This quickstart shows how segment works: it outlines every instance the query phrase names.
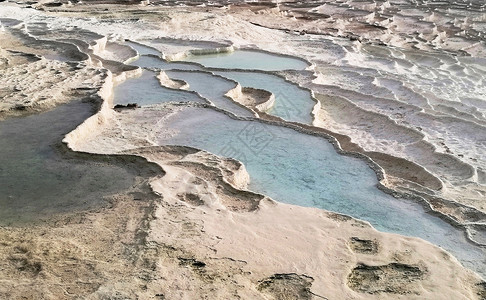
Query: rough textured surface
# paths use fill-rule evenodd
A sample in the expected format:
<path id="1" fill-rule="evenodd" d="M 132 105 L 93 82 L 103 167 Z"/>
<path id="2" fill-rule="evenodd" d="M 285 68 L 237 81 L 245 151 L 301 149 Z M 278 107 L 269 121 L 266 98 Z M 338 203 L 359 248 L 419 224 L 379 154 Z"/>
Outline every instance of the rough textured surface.
<path id="1" fill-rule="evenodd" d="M 0 30 L 1 117 L 8 117 L 47 108 L 70 99 L 88 88 L 105 100 L 99 112 L 66 137 L 65 141 L 75 150 L 108 154 L 130 154 L 142 156 L 162 167 L 166 175 L 152 179 L 151 185 L 157 196 L 120 194 L 112 198 L 109 209 L 57 216 L 48 223 L 34 227 L 0 227 L 0 298 L 89 299 L 385 299 L 482 299 L 485 294 L 484 282 L 444 250 L 418 239 L 378 232 L 362 221 L 331 212 L 276 203 L 266 197 L 245 190 L 250 179 L 241 163 L 184 147 L 159 147 L 156 136 L 173 134 L 164 125 L 164 118 L 178 108 L 158 106 L 113 112 L 110 105 L 112 85 L 140 72 L 122 64 L 134 53 L 120 45 L 126 33 L 139 40 L 147 40 L 164 34 L 186 39 L 213 40 L 220 46 L 229 39 L 236 45 L 252 45 L 268 50 L 305 57 L 317 65 L 316 72 L 286 73 L 287 79 L 325 94 L 315 125 L 335 130 L 341 144 L 352 150 L 363 148 L 388 170 L 400 169 L 397 165 L 411 168 L 393 173 L 385 183 L 405 189 L 417 188 L 436 197 L 433 205 L 462 220 L 482 221 L 482 214 L 457 205 L 445 205 L 440 197 L 455 199 L 484 211 L 484 164 L 479 147 L 472 147 L 474 141 L 461 145 L 440 131 L 446 117 L 462 126 L 472 125 L 472 141 L 482 127 L 481 111 L 466 113 L 469 109 L 441 99 L 429 104 L 407 87 L 382 79 L 362 78 L 373 66 L 393 77 L 397 75 L 376 61 L 368 62 L 358 43 L 324 38 L 316 40 L 251 24 L 257 20 L 265 26 L 309 31 L 315 26 L 328 27 L 327 20 L 342 32 L 347 28 L 359 34 L 376 34 L 350 19 L 345 21 L 313 19 L 314 14 L 337 8 L 331 5 L 300 13 L 298 6 L 280 10 L 273 6 L 244 6 L 221 10 L 204 7 L 185 8 L 166 8 L 69 4 L 58 3 L 37 6 L 51 11 L 52 18 L 32 9 L 18 9 L 12 4 L 2 5 L 0 16 L 19 18 L 31 23 L 49 23 L 48 28 L 38 24 L 25 45 L 25 35 Z M 172 40 L 161 39 L 152 43 L 172 56 L 191 48 L 189 44 L 171 46 Z M 380 39 L 407 48 L 421 44 L 384 32 Z M 45 31 L 44 39 L 73 38 L 76 47 L 88 54 L 80 55 L 70 45 L 39 41 Z M 64 62 L 66 55 L 56 56 L 52 45 L 64 45 L 78 62 Z M 394 19 L 391 29 L 401 32 L 409 29 Z M 482 45 L 465 48 L 473 54 L 481 53 Z M 335 82 L 362 82 L 338 89 Z M 344 73 L 346 66 L 356 67 L 362 64 L 368 67 Z M 66 30 L 66 25 L 83 27 L 86 31 Z M 13 26 L 13 20 L 1 20 L 5 27 Z M 184 83 L 168 81 L 173 87 L 180 88 Z M 416 100 L 414 107 L 399 99 Z M 447 43 L 447 39 L 440 38 L 434 45 Z M 86 13 L 100 19 L 85 19 Z M 426 134 L 418 134 L 421 123 Z M 449 43 L 446 48 L 454 49 L 457 44 Z M 199 47 L 208 47 L 207 43 L 200 42 Z M 399 158 L 384 155 L 391 152 Z M 40 38 L 34 44 L 32 36 Z M 375 22 L 370 14 L 368 22 Z"/>
<path id="2" fill-rule="evenodd" d="M 310 290 L 310 287 L 312 284 L 313 279 L 309 277 L 296 274 L 275 274 L 261 281 L 258 286 L 258 289 L 264 292 L 272 297 L 272 299 L 292 300 L 297 299 L 307 300 L 308 299 L 312 299 L 312 294 Z"/>
<path id="3" fill-rule="evenodd" d="M 373 294 L 383 292 L 395 294 L 419 294 L 418 287 L 416 282 L 423 279 L 425 273 L 420 267 L 397 263 L 391 263 L 391 264 L 380 266 L 370 266 L 362 264 L 359 265 L 354 268 L 348 277 L 348 283 L 351 288 L 358 291 Z"/>
<path id="4" fill-rule="evenodd" d="M 5 32 L 0 34 L 0 62 L 0 76 L 2 80 L 2 86 L 0 90 L 0 118 L 10 115 L 20 115 L 45 110 L 59 104 L 64 103 L 75 97 L 81 97 L 97 88 L 96 83 L 100 81 L 103 73 L 98 70 L 87 66 L 83 63 L 72 63 L 46 59 L 38 54 L 43 52 L 33 48 L 18 38 Z"/>
<path id="5" fill-rule="evenodd" d="M 361 239 L 357 237 L 352 237 L 350 240 L 350 245 L 351 249 L 355 252 L 367 254 L 376 254 L 378 251 L 379 246 L 377 241 Z"/>

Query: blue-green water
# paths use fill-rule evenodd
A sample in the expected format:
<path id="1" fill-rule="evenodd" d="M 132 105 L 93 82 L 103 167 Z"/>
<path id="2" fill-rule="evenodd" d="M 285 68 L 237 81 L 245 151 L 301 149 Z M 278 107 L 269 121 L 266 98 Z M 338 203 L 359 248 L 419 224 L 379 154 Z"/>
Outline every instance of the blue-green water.
<path id="1" fill-rule="evenodd" d="M 126 41 L 125 44 L 129 46 L 138 52 L 140 56 L 139 58 L 131 62 L 130 61 L 130 65 L 138 66 L 144 68 L 157 68 L 163 70 L 171 69 L 190 70 L 198 70 L 202 68 L 195 64 L 186 63 L 168 62 L 161 57 L 162 53 L 155 49 L 151 47 L 146 46 L 142 44 Z"/>
<path id="2" fill-rule="evenodd" d="M 143 55 L 137 60 L 129 64 L 137 66 L 144 68 L 155 68 L 163 70 L 177 69 L 182 70 L 200 70 L 203 68 L 195 64 L 187 63 L 178 63 L 168 62 L 159 57 L 147 55 Z"/>
<path id="3" fill-rule="evenodd" d="M 408 200 L 397 199 L 380 191 L 377 187 L 376 174 L 361 160 L 338 154 L 327 140 L 278 126 L 265 125 L 256 121 L 240 121 L 232 119 L 224 114 L 208 108 L 186 108 L 168 121 L 168 126 L 179 134 L 171 138 L 161 137 L 158 143 L 193 146 L 223 156 L 238 159 L 244 163 L 251 177 L 250 189 L 267 195 L 280 202 L 303 206 L 316 207 L 349 215 L 370 222 L 377 230 L 422 238 L 449 251 L 467 267 L 486 277 L 486 253 L 484 249 L 473 245 L 466 240 L 464 232 L 425 212 L 422 206 Z M 275 76 L 267 74 L 218 70 L 216 73 L 235 80 L 246 86 L 268 90 L 276 94 L 276 107 L 269 112 L 290 121 L 310 123 L 311 119 L 310 114 L 314 105 L 309 93 Z M 278 56 L 270 57 L 263 53 L 247 51 L 243 54 L 238 51 L 232 54 L 201 56 L 195 56 L 188 59 L 208 67 L 223 68 L 270 70 L 299 69 L 296 62 Z M 232 111 L 222 99 L 222 95 L 234 86 L 205 73 L 199 72 L 168 71 L 170 77 L 184 80 L 190 84 L 192 89 L 211 100 L 216 106 Z M 171 69 L 170 64 L 162 67 Z M 154 67 L 147 63 L 146 67 Z"/>
<path id="4" fill-rule="evenodd" d="M 253 113 L 249 110 L 237 104 L 232 100 L 224 95 L 230 90 L 236 87 L 236 83 L 217 76 L 215 76 L 209 73 L 201 72 L 168 71 L 166 73 L 170 78 L 183 80 L 189 84 L 189 89 L 198 93 L 212 102 L 218 107 L 239 116 L 248 117 L 252 117 Z"/>
<path id="5" fill-rule="evenodd" d="M 206 67 L 213 68 L 238 69 L 248 69 L 269 71 L 288 70 L 305 70 L 309 65 L 305 62 L 299 59 L 275 55 L 269 53 L 247 50 L 237 50 L 229 53 L 212 54 L 208 55 L 192 55 L 182 59 L 185 61 L 193 62 L 201 64 Z"/>
<path id="6" fill-rule="evenodd" d="M 485 276 L 486 254 L 484 250 L 469 243 L 464 237 L 464 233 L 438 218 L 426 213 L 420 205 L 407 200 L 396 199 L 382 192 L 376 187 L 377 181 L 375 173 L 362 161 L 358 159 L 339 155 L 325 139 L 300 133 L 293 130 L 276 126 L 265 125 L 255 121 L 242 121 L 234 120 L 223 114 L 210 109 L 196 108 L 187 108 L 169 121 L 168 126 L 179 133 L 170 139 L 160 138 L 159 144 L 167 144 L 186 145 L 206 150 L 219 155 L 234 158 L 244 162 L 251 179 L 250 189 L 267 195 L 280 202 L 303 206 L 316 207 L 349 215 L 369 222 L 378 230 L 422 238 L 451 252 L 466 266 Z"/>
<path id="7" fill-rule="evenodd" d="M 205 100 L 195 94 L 185 91 L 179 91 L 166 88 L 162 86 L 157 78 L 155 72 L 144 70 L 141 76 L 137 78 L 131 79 L 122 84 L 115 87 L 114 90 L 114 104 L 120 104 L 137 103 L 138 105 L 143 106 L 166 102 L 197 102 L 206 103 Z"/>
<path id="8" fill-rule="evenodd" d="M 204 97 L 209 99 L 218 107 L 240 116 L 252 116 L 251 112 L 234 103 L 224 96 L 230 89 L 235 88 L 233 83 L 204 72 L 199 65 L 173 62 L 168 62 L 160 58 L 161 53 L 150 47 L 131 42 L 125 42 L 141 54 L 140 58 L 130 63 L 143 68 L 165 70 L 169 77 L 186 81 L 190 86 L 189 90 L 197 92 Z M 276 101 L 274 106 L 267 112 L 286 120 L 312 124 L 312 118 L 311 113 L 315 104 L 309 91 L 304 90 L 293 84 L 277 76 L 265 73 L 237 71 L 218 71 L 213 73 L 239 82 L 242 86 L 262 89 L 272 92 L 275 96 Z M 240 50 L 230 54 L 202 55 L 201 59 L 207 59 L 213 62 L 213 58 L 218 58 L 210 65 L 222 63 L 216 67 L 228 67 L 246 69 L 277 70 L 306 68 L 307 64 L 300 60 L 287 57 L 283 57 L 255 51 Z M 147 98 L 149 103 L 166 102 L 173 98 L 173 93 L 160 90 L 155 93 L 144 87 L 143 91 L 148 93 Z M 138 89 L 132 86 L 140 83 L 129 81 L 124 89 L 120 87 L 123 100 L 115 97 L 116 103 L 123 104 L 130 103 L 126 96 L 131 94 L 130 90 Z M 188 70 L 194 71 L 201 70 L 202 72 L 182 72 Z M 225 57 L 231 57 L 231 61 L 225 61 Z M 238 60 L 235 65 L 234 57 Z M 167 100 L 161 99 L 166 96 Z M 118 88 L 114 91 L 119 92 Z"/>
<path id="9" fill-rule="evenodd" d="M 312 100 L 311 93 L 308 91 L 300 88 L 296 85 L 286 81 L 278 76 L 269 74 L 254 72 L 218 72 L 216 74 L 235 80 L 245 87 L 249 87 L 266 90 L 273 93 L 275 96 L 275 104 L 267 113 L 283 118 L 285 120 L 299 122 L 307 124 L 311 124 L 313 120 L 311 114 L 316 102 Z"/>

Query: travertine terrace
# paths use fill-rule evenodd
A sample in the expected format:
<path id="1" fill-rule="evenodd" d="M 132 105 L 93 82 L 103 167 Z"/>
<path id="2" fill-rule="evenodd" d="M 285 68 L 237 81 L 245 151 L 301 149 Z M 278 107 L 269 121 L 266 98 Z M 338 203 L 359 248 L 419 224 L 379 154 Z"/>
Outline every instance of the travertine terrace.
<path id="1" fill-rule="evenodd" d="M 403 0 L 375 1 L 218 1 L 84 1 L 0 2 L 0 135 L 12 120 L 29 122 L 38 115 L 48 127 L 49 115 L 70 104 L 79 102 L 86 118 L 75 124 L 52 145 L 55 159 L 112 166 L 114 174 L 129 174 L 125 182 L 117 177 L 107 181 L 121 188 L 108 194 L 91 192 L 97 199 L 80 198 L 86 205 L 48 209 L 48 213 L 17 222 L 13 219 L 0 223 L 0 299 L 462 299 L 485 299 L 486 285 L 482 278 L 486 264 L 486 92 L 485 4 L 475 1 L 438 2 Z M 170 125 L 190 112 L 219 113 L 234 121 L 249 122 L 281 128 L 328 141 L 339 154 L 365 163 L 372 171 L 378 187 L 393 200 L 411 203 L 445 226 L 451 227 L 474 251 L 457 257 L 440 247 L 417 237 L 378 231 L 366 221 L 318 208 L 282 203 L 250 188 L 253 178 L 244 161 L 188 146 L 163 142 L 182 133 Z M 276 114 L 287 94 L 238 83 L 239 68 L 212 67 L 194 63 L 200 55 L 252 51 L 303 64 L 303 68 L 245 70 L 263 78 L 270 75 L 279 85 L 289 85 L 296 94 L 308 95 L 309 112 L 291 105 L 287 115 Z M 116 105 L 116 87 L 151 73 L 157 88 L 163 89 L 173 100 L 141 106 L 141 98 L 150 89 L 138 91 L 129 105 Z M 6 191 L 0 203 L 20 215 L 23 209 L 13 208 L 9 188 L 22 191 L 22 182 L 7 183 L 0 165 L 0 188 Z M 202 93 L 199 88 L 200 78 L 216 83 Z M 26 133 L 10 129 L 17 138 Z M 40 156 L 33 145 L 33 161 Z M 137 63 L 151 64 L 144 71 Z M 69 193 L 53 196 L 69 199 Z"/>

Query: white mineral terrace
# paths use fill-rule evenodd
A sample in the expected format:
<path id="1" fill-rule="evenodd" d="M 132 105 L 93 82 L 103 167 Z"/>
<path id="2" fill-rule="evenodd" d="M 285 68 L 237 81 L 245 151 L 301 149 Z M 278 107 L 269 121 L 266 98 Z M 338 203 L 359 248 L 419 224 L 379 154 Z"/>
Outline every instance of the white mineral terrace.
<path id="1" fill-rule="evenodd" d="M 1 299 L 249 299 L 484 299 L 486 295 L 486 146 L 486 90 L 485 5 L 481 2 L 392 0 L 388 1 L 251 2 L 235 1 L 127 1 L 122 4 L 101 0 L 79 2 L 47 1 L 27 3 L 0 2 L 0 290 Z"/>

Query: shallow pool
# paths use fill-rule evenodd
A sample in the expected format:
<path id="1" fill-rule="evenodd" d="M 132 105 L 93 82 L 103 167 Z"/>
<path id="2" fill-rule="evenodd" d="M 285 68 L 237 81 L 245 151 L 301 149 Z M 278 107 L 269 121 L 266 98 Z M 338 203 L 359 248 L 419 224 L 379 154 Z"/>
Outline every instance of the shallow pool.
<path id="1" fill-rule="evenodd" d="M 267 195 L 280 202 L 303 206 L 316 207 L 349 215 L 369 222 L 378 230 L 422 238 L 449 251 L 466 266 L 486 277 L 486 250 L 473 245 L 466 240 L 464 232 L 425 212 L 421 206 L 408 200 L 396 199 L 380 191 L 377 187 L 376 174 L 362 160 L 339 155 L 328 141 L 322 138 L 301 133 L 284 127 L 265 125 L 257 121 L 238 121 L 209 108 L 185 108 L 169 119 L 168 126 L 179 134 L 170 138 L 160 137 L 160 145 L 171 144 L 193 146 L 223 156 L 238 159 L 244 163 L 251 177 L 250 189 Z M 310 114 L 315 104 L 308 91 L 303 90 L 279 77 L 269 74 L 254 72 L 212 69 L 214 73 L 239 81 L 240 85 L 269 90 L 277 96 L 274 109 L 268 112 L 287 120 L 310 124 L 312 119 Z M 213 68 L 223 68 L 267 70 L 302 69 L 306 67 L 302 61 L 251 51 L 237 51 L 232 54 L 193 56 L 186 59 Z M 233 109 L 222 96 L 235 85 L 205 72 L 167 71 L 169 77 L 184 80 L 190 84 L 191 88 L 210 100 L 217 106 L 229 111 Z"/>
<path id="2" fill-rule="evenodd" d="M 237 50 L 233 52 L 204 55 L 192 55 L 183 59 L 184 61 L 195 62 L 201 64 L 206 67 L 213 68 L 238 69 L 249 69 L 269 71 L 286 70 L 304 70 L 310 65 L 302 60 L 295 58 L 277 55 L 264 52 L 249 50 Z"/>
<path id="3" fill-rule="evenodd" d="M 200 70 L 203 68 L 195 64 L 187 63 L 178 63 L 168 62 L 159 57 L 151 55 L 141 55 L 140 58 L 130 63 L 131 65 L 138 66 L 142 68 L 149 68 L 147 69 L 154 68 L 164 70 L 176 69 L 183 70 Z"/>
<path id="4" fill-rule="evenodd" d="M 140 56 L 145 55 L 150 55 L 161 56 L 162 54 L 161 52 L 154 48 L 138 43 L 130 41 L 125 41 L 124 44 L 129 46 L 135 50 L 137 51 L 137 52 Z"/>
<path id="5" fill-rule="evenodd" d="M 312 98 L 310 92 L 300 88 L 296 85 L 286 81 L 282 78 L 275 75 L 256 72 L 251 72 L 219 71 L 214 73 L 231 79 L 232 79 L 238 82 L 244 87 L 249 87 L 266 90 L 273 93 L 275 96 L 275 104 L 267 113 L 280 117 L 285 120 L 299 122 L 307 124 L 311 124 L 313 120 L 311 113 L 316 103 Z"/>
<path id="6" fill-rule="evenodd" d="M 125 105 L 131 103 L 136 103 L 140 106 L 144 106 L 149 105 L 167 102 L 196 102 L 207 103 L 204 99 L 192 93 L 186 91 L 169 89 L 162 86 L 156 77 L 157 73 L 149 70 L 144 70 L 141 76 L 137 78 L 130 79 L 114 88 L 114 104 L 121 104 Z"/>
<path id="7" fill-rule="evenodd" d="M 181 79 L 189 84 L 189 90 L 194 91 L 211 101 L 216 106 L 238 116 L 247 117 L 252 117 L 254 116 L 252 112 L 244 107 L 236 103 L 231 99 L 224 95 L 230 90 L 236 87 L 236 83 L 232 81 L 211 74 L 206 72 L 195 72 L 175 71 L 174 70 L 165 72 L 169 77 L 175 79 Z"/>
<path id="8" fill-rule="evenodd" d="M 235 158 L 243 162 L 247 168 L 251 179 L 250 189 L 267 195 L 278 201 L 302 206 L 317 207 L 349 215 L 369 222 L 378 230 L 422 238 L 449 251 L 467 267 L 486 275 L 486 254 L 484 250 L 467 242 L 462 231 L 455 228 L 438 218 L 427 214 L 421 206 L 408 200 L 396 199 L 378 190 L 376 175 L 364 162 L 358 159 L 340 155 L 336 152 L 331 144 L 322 138 L 303 134 L 287 128 L 267 125 L 254 121 L 242 121 L 234 120 L 223 114 L 210 109 L 196 108 L 186 108 L 168 121 L 168 126 L 179 133 L 171 138 L 160 137 L 159 143 L 193 146 L 223 156 Z"/>

